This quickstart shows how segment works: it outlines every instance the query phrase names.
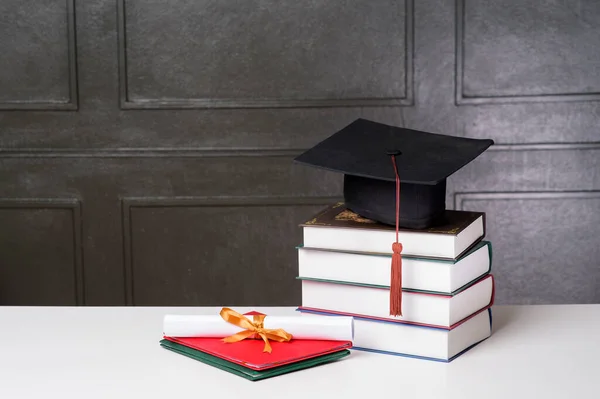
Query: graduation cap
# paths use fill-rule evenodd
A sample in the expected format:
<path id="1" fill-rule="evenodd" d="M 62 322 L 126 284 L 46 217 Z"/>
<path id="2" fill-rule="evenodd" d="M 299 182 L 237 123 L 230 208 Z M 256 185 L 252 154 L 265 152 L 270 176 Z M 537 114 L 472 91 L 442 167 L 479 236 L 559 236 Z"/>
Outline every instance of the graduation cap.
<path id="1" fill-rule="evenodd" d="M 402 247 L 397 241 L 399 227 L 411 229 L 423 229 L 434 226 L 444 215 L 446 208 L 446 182 L 447 178 L 477 157 L 495 142 L 489 139 L 475 139 L 438 134 L 397 127 L 362 119 L 358 119 L 294 159 L 295 162 L 344 174 L 344 193 L 345 207 L 365 218 L 396 226 L 396 242 L 393 247 L 392 263 L 401 261 L 399 257 Z M 399 267 L 392 267 L 392 295 L 396 295 L 394 289 L 398 280 Z M 396 309 L 392 313 L 401 314 L 400 310 Z"/>
<path id="2" fill-rule="evenodd" d="M 400 185 L 400 202 L 399 227 L 414 229 L 424 229 L 435 225 L 446 209 L 446 179 L 451 175 L 474 159 L 495 142 L 489 139 L 474 139 L 429 133 L 387 125 L 363 119 L 358 119 L 296 158 L 296 162 L 344 174 L 344 191 L 345 207 L 366 218 L 390 225 L 396 225 L 396 176 L 394 162 L 397 168 Z"/>

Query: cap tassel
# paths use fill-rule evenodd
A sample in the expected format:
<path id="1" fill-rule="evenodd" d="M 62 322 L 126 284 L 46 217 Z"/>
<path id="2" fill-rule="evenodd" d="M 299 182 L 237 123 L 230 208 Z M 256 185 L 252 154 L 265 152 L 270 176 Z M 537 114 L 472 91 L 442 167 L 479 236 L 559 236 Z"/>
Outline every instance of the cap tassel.
<path id="1" fill-rule="evenodd" d="M 399 227 L 400 182 L 396 162 L 395 155 L 392 155 L 392 160 L 394 168 L 396 179 L 396 242 L 392 244 L 392 259 L 391 272 L 390 295 L 390 315 L 395 316 L 402 316 L 402 260 L 401 253 L 403 248 L 402 244 L 398 242 Z"/>

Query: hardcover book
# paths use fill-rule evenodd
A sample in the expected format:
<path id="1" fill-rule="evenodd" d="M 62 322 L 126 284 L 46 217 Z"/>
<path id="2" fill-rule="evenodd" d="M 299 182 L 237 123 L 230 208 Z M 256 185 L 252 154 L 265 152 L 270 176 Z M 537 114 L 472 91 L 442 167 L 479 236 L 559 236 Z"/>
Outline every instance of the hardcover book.
<path id="1" fill-rule="evenodd" d="M 377 222 L 363 217 L 345 208 L 344 203 L 337 203 L 328 207 L 311 219 L 302 224 L 304 247 L 336 250 L 350 252 L 392 254 L 392 244 L 395 240 L 395 227 Z M 402 257 L 410 256 L 456 260 L 464 254 L 485 236 L 485 213 L 465 211 L 446 210 L 437 225 L 418 230 L 403 228 L 399 229 L 399 241 L 403 246 Z"/>
<path id="2" fill-rule="evenodd" d="M 415 292 L 407 292 L 403 294 L 402 316 L 391 316 L 389 312 L 389 289 L 368 287 L 351 284 L 342 284 L 302 280 L 302 304 L 300 308 L 304 310 L 321 311 L 348 316 L 355 316 L 377 320 L 387 320 L 395 322 L 443 328 L 448 329 L 474 313 L 493 305 L 494 295 L 494 278 L 489 274 L 452 295 L 444 295 Z"/>
<path id="3" fill-rule="evenodd" d="M 402 263 L 402 290 L 406 292 L 420 292 L 447 295 L 456 294 L 474 281 L 491 272 L 492 258 L 491 242 L 481 241 L 470 250 L 457 260 L 451 260 L 413 257 L 404 257 Z M 298 279 L 344 284 L 350 284 L 376 288 L 390 289 L 390 273 L 391 255 L 347 252 L 309 248 L 300 245 L 298 249 Z"/>
<path id="4" fill-rule="evenodd" d="M 359 317 L 354 317 L 354 344 L 353 349 L 358 350 L 444 362 L 450 362 L 463 354 L 491 336 L 492 332 L 492 311 L 490 307 L 472 315 L 448 329 L 397 323 L 393 322 Z M 301 313 L 307 317 L 339 317 L 335 314 L 325 311 L 316 312 L 299 309 Z"/>

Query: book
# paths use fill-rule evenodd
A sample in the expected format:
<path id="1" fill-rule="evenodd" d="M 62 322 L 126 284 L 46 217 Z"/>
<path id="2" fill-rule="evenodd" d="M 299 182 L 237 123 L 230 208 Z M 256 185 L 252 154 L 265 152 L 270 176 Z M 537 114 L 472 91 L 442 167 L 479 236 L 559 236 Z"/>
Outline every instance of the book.
<path id="1" fill-rule="evenodd" d="M 317 366 L 339 360 L 349 355 L 350 351 L 346 349 L 341 350 L 324 354 L 320 356 L 308 358 L 294 362 L 257 370 L 252 368 L 246 367 L 237 363 L 228 361 L 221 358 L 167 339 L 160 340 L 160 345 L 164 348 L 179 354 L 220 369 L 252 381 L 257 381 Z"/>
<path id="2" fill-rule="evenodd" d="M 476 313 L 449 329 L 410 325 L 380 320 L 375 320 L 359 317 L 354 317 L 354 343 L 353 350 L 359 350 L 443 362 L 451 362 L 491 336 L 492 332 L 492 312 L 489 308 Z M 304 316 L 311 317 L 337 317 L 331 312 L 316 312 L 299 309 Z"/>
<path id="3" fill-rule="evenodd" d="M 392 244 L 395 240 L 395 226 L 380 223 L 360 216 L 344 207 L 344 203 L 337 203 L 328 207 L 309 220 L 300 225 L 303 229 L 303 243 L 305 248 L 316 248 L 352 252 L 387 254 L 392 254 Z M 446 210 L 440 222 L 433 226 L 419 230 L 403 228 L 399 229 L 399 241 L 403 246 L 402 256 L 407 257 L 411 256 L 455 260 L 459 258 L 485 236 L 485 213 L 465 211 Z"/>
<path id="4" fill-rule="evenodd" d="M 402 291 L 424 292 L 450 295 L 455 294 L 472 282 L 491 272 L 492 256 L 491 243 L 487 241 L 480 241 L 477 245 L 457 260 L 452 260 L 410 257 L 404 258 L 402 262 Z M 390 273 L 391 255 L 359 253 L 317 249 L 300 246 L 298 250 L 298 262 L 299 266 L 297 279 L 337 283 L 347 283 L 376 288 L 390 288 Z"/>
<path id="5" fill-rule="evenodd" d="M 183 337 L 177 338 L 165 336 L 165 339 L 222 359 L 254 370 L 263 370 L 312 358 L 352 347 L 352 341 L 312 340 L 296 339 L 286 342 L 271 341 L 272 353 L 263 352 L 264 343 L 262 339 L 247 339 L 233 343 L 226 343 L 217 338 Z"/>
<path id="6" fill-rule="evenodd" d="M 326 311 L 348 316 L 359 316 L 367 318 L 446 328 L 450 328 L 457 323 L 480 310 L 492 306 L 494 298 L 494 278 L 490 273 L 477 281 L 450 295 L 445 295 L 416 292 L 407 292 L 403 294 L 402 316 L 389 316 L 389 289 L 362 286 L 353 284 L 344 284 L 306 280 L 302 280 L 302 304 L 301 309 L 319 311 Z"/>

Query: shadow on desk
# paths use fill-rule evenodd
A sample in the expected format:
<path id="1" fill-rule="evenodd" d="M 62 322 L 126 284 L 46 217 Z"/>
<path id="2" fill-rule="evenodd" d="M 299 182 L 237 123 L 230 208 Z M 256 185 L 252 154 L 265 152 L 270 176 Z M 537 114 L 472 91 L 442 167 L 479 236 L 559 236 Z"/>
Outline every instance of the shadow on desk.
<path id="1" fill-rule="evenodd" d="M 496 334 L 510 324 L 519 317 L 518 311 L 516 312 L 513 310 L 512 312 L 508 312 L 506 308 L 502 307 L 492 307 L 492 334 Z"/>

